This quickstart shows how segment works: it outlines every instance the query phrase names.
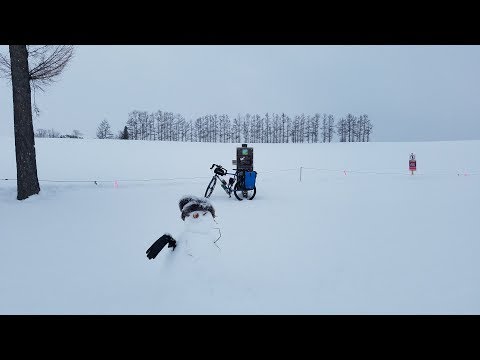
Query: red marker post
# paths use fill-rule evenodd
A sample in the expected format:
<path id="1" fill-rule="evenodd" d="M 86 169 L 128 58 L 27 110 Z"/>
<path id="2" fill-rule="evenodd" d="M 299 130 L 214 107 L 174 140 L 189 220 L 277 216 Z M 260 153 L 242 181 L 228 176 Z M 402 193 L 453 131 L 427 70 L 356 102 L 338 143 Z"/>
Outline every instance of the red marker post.
<path id="1" fill-rule="evenodd" d="M 411 175 L 414 175 L 414 171 L 416 171 L 416 161 L 415 156 L 412 152 L 410 155 L 409 164 L 409 170 L 411 171 Z"/>

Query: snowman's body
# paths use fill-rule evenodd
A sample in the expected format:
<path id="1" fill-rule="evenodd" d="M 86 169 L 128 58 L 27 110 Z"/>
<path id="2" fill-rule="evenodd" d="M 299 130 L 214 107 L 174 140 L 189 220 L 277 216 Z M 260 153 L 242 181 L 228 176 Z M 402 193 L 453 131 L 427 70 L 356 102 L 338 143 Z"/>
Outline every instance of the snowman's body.
<path id="1" fill-rule="evenodd" d="M 217 290 L 224 274 L 221 258 L 220 234 L 218 224 L 216 224 L 210 212 L 200 212 L 199 217 L 195 217 L 196 212 L 185 218 L 185 229 L 175 237 L 176 246 L 173 251 L 169 248 L 162 252 L 160 258 L 160 271 L 161 281 L 166 292 L 177 299 L 180 298 L 187 302 L 191 300 L 211 297 Z"/>
<path id="2" fill-rule="evenodd" d="M 176 256 L 188 259 L 188 262 L 195 263 L 211 262 L 220 255 L 221 249 L 217 243 L 219 239 L 220 235 L 219 229 L 210 213 L 208 212 L 204 215 L 199 215 L 198 219 L 192 216 L 186 217 L 184 230 L 175 238 L 177 241 L 177 246 L 174 252 L 179 255 Z"/>
<path id="3" fill-rule="evenodd" d="M 215 210 L 208 199 L 191 196 L 183 196 L 178 203 L 181 213 L 181 218 L 184 222 L 184 230 L 172 236 L 176 243 L 176 247 L 172 248 L 165 247 L 159 254 L 158 285 L 161 289 L 161 295 L 163 299 L 162 311 L 168 313 L 170 308 L 177 313 L 224 313 L 234 308 L 234 304 L 242 301 L 243 287 L 239 287 L 238 277 L 231 272 L 231 264 L 227 263 L 222 256 L 223 238 L 221 238 L 220 226 L 215 220 Z"/>

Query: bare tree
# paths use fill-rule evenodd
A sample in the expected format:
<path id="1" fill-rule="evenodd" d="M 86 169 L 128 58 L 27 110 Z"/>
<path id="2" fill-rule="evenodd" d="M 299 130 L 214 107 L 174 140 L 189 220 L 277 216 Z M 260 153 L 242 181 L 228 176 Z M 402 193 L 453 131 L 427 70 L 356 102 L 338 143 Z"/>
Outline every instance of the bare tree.
<path id="1" fill-rule="evenodd" d="M 321 130 L 322 141 L 324 144 L 327 140 L 328 136 L 328 119 L 327 114 L 324 113 L 322 119 L 322 128 L 321 126 L 322 132 Z"/>
<path id="2" fill-rule="evenodd" d="M 368 117 L 368 115 L 364 114 L 365 128 L 366 143 L 370 141 L 371 132 L 372 134 L 373 125 Z"/>
<path id="3" fill-rule="evenodd" d="M 299 140 L 302 144 L 305 140 L 305 115 L 302 113 L 300 116 Z"/>
<path id="4" fill-rule="evenodd" d="M 253 131 L 251 125 L 250 127 L 251 120 L 251 116 L 248 112 L 241 123 L 242 128 L 243 140 L 244 141 L 248 143 L 249 142 L 253 142 L 252 138 L 253 134 Z M 240 135 L 238 138 L 238 142 L 240 142 Z M 240 118 L 240 114 L 238 117 Z"/>
<path id="5" fill-rule="evenodd" d="M 312 142 L 318 143 L 319 139 L 320 119 L 320 115 L 319 113 L 315 113 L 311 119 L 311 134 Z"/>
<path id="6" fill-rule="evenodd" d="M 22 200 L 40 192 L 40 189 L 37 172 L 35 146 L 32 115 L 31 93 L 27 46 L 23 45 L 9 45 L 10 59 L 8 63 L 2 55 L 2 64 L 7 64 L 12 84 L 14 115 L 14 125 L 15 145 L 17 172 L 17 199 Z"/>
<path id="7" fill-rule="evenodd" d="M 286 143 L 288 143 L 290 138 L 290 134 L 292 130 L 292 121 L 290 117 L 288 116 L 286 116 L 286 130 L 285 134 L 286 138 Z M 292 141 L 293 143 L 293 140 Z"/>
<path id="8" fill-rule="evenodd" d="M 97 138 L 100 139 L 109 139 L 113 138 L 113 135 L 111 131 L 111 128 L 107 120 L 105 118 L 100 124 L 98 128 L 97 129 Z"/>
<path id="9" fill-rule="evenodd" d="M 129 135 L 129 139 L 138 140 L 139 130 L 139 126 L 138 117 L 139 111 L 135 110 L 128 114 L 128 119 L 126 125 L 128 129 Z"/>
<path id="10" fill-rule="evenodd" d="M 337 133 L 339 136 L 339 141 L 342 142 L 347 142 L 348 131 L 347 126 L 347 122 L 345 118 L 342 118 L 338 120 L 337 127 Z"/>
<path id="11" fill-rule="evenodd" d="M 81 139 L 83 138 L 83 134 L 78 130 L 74 129 L 72 132 L 72 137 Z"/>
<path id="12" fill-rule="evenodd" d="M 264 142 L 268 143 L 272 142 L 272 127 L 271 118 L 268 113 L 265 114 L 264 123 L 264 134 L 265 132 L 264 138 Z"/>
<path id="13" fill-rule="evenodd" d="M 263 120 L 261 116 L 257 114 L 254 114 L 252 118 L 253 133 L 251 132 L 250 134 L 251 138 L 251 142 L 257 143 L 261 143 L 262 141 L 262 134 Z"/>
<path id="14" fill-rule="evenodd" d="M 281 121 L 282 143 L 288 143 L 289 133 L 289 129 L 287 126 L 289 120 L 288 118 L 283 112 L 281 116 Z"/>
<path id="15" fill-rule="evenodd" d="M 328 121 L 327 132 L 327 136 L 328 142 L 331 142 L 333 137 L 333 135 L 335 132 L 334 116 L 330 114 L 329 116 L 328 114 Z"/>
<path id="16" fill-rule="evenodd" d="M 46 86 L 57 80 L 60 75 L 73 56 L 73 46 L 43 46 L 9 45 L 10 58 L 0 54 L 0 76 L 11 80 L 13 95 L 14 121 L 15 144 L 17 171 L 17 199 L 22 200 L 40 192 L 37 171 L 35 145 L 33 126 L 31 97 L 33 88 L 35 96 L 35 89 L 43 90 Z M 38 109 L 35 104 L 34 97 L 34 110 L 38 115 Z"/>
<path id="17" fill-rule="evenodd" d="M 247 133 L 245 134 L 244 132 L 245 122 L 242 122 L 241 114 L 237 114 L 239 115 L 232 120 L 231 128 L 231 132 L 230 139 L 232 143 L 239 143 L 241 140 L 242 133 L 245 139 L 246 136 L 248 139 L 248 129 L 246 129 Z"/>
<path id="18" fill-rule="evenodd" d="M 348 142 L 354 142 L 355 140 L 355 136 L 354 132 L 355 128 L 355 123 L 356 119 L 354 115 L 350 113 L 348 113 L 345 120 L 346 122 L 346 127 Z"/>
<path id="19" fill-rule="evenodd" d="M 296 115 L 295 114 L 294 119 L 292 125 L 291 131 L 292 137 L 292 141 L 293 143 L 297 143 L 301 141 L 299 140 L 300 136 L 300 116 Z"/>

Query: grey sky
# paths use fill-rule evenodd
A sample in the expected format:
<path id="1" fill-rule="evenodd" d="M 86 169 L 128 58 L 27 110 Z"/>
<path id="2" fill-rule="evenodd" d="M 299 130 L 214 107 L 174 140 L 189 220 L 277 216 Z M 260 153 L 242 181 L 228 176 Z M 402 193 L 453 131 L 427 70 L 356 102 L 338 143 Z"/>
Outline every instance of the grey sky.
<path id="1" fill-rule="evenodd" d="M 37 103 L 41 110 L 41 117 L 34 119 L 34 128 L 53 128 L 65 134 L 77 129 L 90 138 L 95 137 L 97 127 L 104 118 L 109 121 L 115 134 L 125 125 L 129 111 L 134 110 L 155 111 L 159 110 L 180 113 L 188 119 L 211 113 L 225 113 L 233 117 L 240 113 L 285 113 L 292 116 L 296 114 L 331 113 L 336 119 L 350 112 L 355 115 L 368 114 L 374 126 L 373 141 L 415 141 L 480 139 L 480 46 L 252 46 L 96 46 L 76 46 L 75 57 L 58 82 L 49 87 L 45 93 L 37 93 Z M 11 89 L 6 80 L 0 79 L 0 135 L 13 135 L 13 115 Z M 8 55 L 8 46 L 1 45 L 0 51 Z"/>

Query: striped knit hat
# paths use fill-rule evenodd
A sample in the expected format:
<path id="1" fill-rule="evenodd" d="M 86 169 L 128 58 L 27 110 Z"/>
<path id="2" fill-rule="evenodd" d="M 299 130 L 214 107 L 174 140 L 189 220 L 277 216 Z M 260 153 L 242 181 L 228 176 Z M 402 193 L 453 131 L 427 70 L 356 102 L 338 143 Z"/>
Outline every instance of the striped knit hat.
<path id="1" fill-rule="evenodd" d="M 200 198 L 192 195 L 188 195 L 181 198 L 179 202 L 179 206 L 181 213 L 181 217 L 184 222 L 186 216 L 189 216 L 192 212 L 197 211 L 209 211 L 214 219 L 215 217 L 215 209 L 207 198 Z"/>

